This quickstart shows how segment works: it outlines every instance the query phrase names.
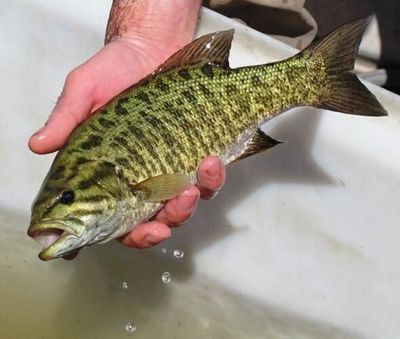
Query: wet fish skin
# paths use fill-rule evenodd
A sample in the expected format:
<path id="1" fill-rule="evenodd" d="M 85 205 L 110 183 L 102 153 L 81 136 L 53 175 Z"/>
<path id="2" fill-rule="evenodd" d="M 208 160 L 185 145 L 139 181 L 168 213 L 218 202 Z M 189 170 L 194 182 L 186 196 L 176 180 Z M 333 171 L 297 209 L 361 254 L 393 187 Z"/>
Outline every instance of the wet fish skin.
<path id="1" fill-rule="evenodd" d="M 292 107 L 313 106 L 353 114 L 378 116 L 386 113 L 373 95 L 349 72 L 353 67 L 355 57 L 367 20 L 359 20 L 342 27 L 318 44 L 313 45 L 291 58 L 276 63 L 232 69 L 228 67 L 228 57 L 233 31 L 219 32 L 202 37 L 175 54 L 153 74 L 125 91 L 95 113 L 74 131 L 56 158 L 33 205 L 31 223 L 28 234 L 35 238 L 45 231 L 65 232 L 55 243 L 40 253 L 41 259 L 46 260 L 64 256 L 88 245 L 105 242 L 124 234 L 143 221 L 148 219 L 162 207 L 165 200 L 178 194 L 190 182 L 195 183 L 197 166 L 202 159 L 211 154 L 221 156 L 227 164 L 275 146 L 278 142 L 262 133 L 258 128 L 263 122 Z M 61 202 L 65 191 L 74 193 L 74 201 L 66 204 Z"/>

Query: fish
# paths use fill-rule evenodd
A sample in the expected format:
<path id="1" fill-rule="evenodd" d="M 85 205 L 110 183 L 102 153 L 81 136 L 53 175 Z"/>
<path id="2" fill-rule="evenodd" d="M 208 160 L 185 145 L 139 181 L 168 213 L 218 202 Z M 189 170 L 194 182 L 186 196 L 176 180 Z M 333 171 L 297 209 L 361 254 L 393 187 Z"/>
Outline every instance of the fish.
<path id="1" fill-rule="evenodd" d="M 281 142 L 265 134 L 260 128 L 263 123 L 294 107 L 307 106 L 361 116 L 386 116 L 387 112 L 372 93 L 363 85 L 352 71 L 359 45 L 369 19 L 359 19 L 343 26 L 288 59 L 262 65 L 231 68 L 228 61 L 234 31 L 230 30 L 207 34 L 193 41 L 174 54 L 151 74 L 122 92 L 98 110 L 74 130 L 63 147 L 58 153 L 32 205 L 31 218 L 28 235 L 41 243 L 43 247 L 39 254 L 40 259 L 45 260 L 66 257 L 94 244 L 104 243 L 128 233 L 138 225 L 152 218 L 168 200 L 183 192 L 189 184 L 196 184 L 196 171 L 201 160 L 209 155 L 218 155 L 226 166 L 274 147 Z"/>

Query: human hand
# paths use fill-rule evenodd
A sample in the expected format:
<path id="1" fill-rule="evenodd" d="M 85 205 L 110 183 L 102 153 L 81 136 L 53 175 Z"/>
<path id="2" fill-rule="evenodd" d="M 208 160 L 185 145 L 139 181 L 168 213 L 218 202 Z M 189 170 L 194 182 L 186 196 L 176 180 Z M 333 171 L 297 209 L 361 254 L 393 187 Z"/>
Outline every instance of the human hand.
<path id="1" fill-rule="evenodd" d="M 139 1 L 135 2 L 123 0 L 114 2 L 107 33 L 107 40 L 112 40 L 90 59 L 70 72 L 66 79 L 63 91 L 46 124 L 29 139 L 29 147 L 33 152 L 41 154 L 52 152 L 60 148 L 74 129 L 92 113 L 119 93 L 151 72 L 174 52 L 190 41 L 195 28 L 200 1 L 196 0 L 188 1 L 173 0 L 165 2 L 155 0 Z M 180 195 L 169 201 L 165 205 L 151 221 L 139 225 L 131 232 L 120 239 L 123 244 L 139 248 L 151 247 L 170 237 L 171 233 L 170 228 L 185 222 L 194 213 L 200 196 L 208 200 L 222 185 L 225 178 L 225 170 L 221 161 L 216 157 L 209 157 L 200 164 L 198 171 L 198 186 L 191 186 Z M 115 12 L 117 7 L 128 3 L 130 7 L 123 7 L 125 17 L 121 18 L 121 12 Z"/>

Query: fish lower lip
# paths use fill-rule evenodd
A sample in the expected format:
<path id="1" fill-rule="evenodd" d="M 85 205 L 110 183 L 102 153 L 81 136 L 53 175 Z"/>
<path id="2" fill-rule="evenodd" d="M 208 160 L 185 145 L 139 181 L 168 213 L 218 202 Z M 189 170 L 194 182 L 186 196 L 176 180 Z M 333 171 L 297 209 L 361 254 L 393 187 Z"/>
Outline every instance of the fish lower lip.
<path id="1" fill-rule="evenodd" d="M 28 229 L 28 235 L 39 242 L 43 247 L 39 255 L 39 259 L 46 261 L 55 258 L 55 253 L 56 247 L 58 247 L 65 238 L 71 235 L 62 225 L 57 223 L 53 224 L 49 223 L 49 224 L 42 223 L 33 225 Z"/>
<path id="2" fill-rule="evenodd" d="M 70 236 L 69 232 L 64 231 L 59 235 L 57 239 L 48 246 L 43 248 L 39 255 L 38 255 L 41 260 L 47 261 L 59 257 L 56 252 L 57 252 L 57 247 L 63 242 L 65 238 Z"/>

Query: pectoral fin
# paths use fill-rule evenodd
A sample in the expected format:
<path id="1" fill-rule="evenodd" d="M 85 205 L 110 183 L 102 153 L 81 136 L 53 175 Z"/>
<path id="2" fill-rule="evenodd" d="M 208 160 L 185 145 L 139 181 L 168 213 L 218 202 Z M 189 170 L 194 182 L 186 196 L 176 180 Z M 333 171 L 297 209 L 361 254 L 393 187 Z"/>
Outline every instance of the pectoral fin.
<path id="1" fill-rule="evenodd" d="M 139 192 L 143 194 L 145 199 L 150 202 L 159 202 L 170 199 L 178 195 L 184 191 L 190 184 L 190 180 L 189 175 L 177 173 L 172 174 L 164 174 L 154 177 L 145 180 L 135 185 L 133 185 L 133 189 L 135 192 Z"/>

